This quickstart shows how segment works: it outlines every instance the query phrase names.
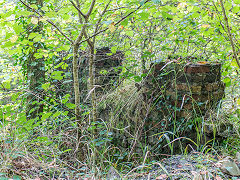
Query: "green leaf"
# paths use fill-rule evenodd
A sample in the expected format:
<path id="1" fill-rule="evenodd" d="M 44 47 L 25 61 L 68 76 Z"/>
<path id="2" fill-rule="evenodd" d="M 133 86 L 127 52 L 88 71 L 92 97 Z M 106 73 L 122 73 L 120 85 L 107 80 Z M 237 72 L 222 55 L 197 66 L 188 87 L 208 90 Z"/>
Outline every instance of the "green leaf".
<path id="1" fill-rule="evenodd" d="M 240 0 L 234 0 L 235 5 L 236 4 L 240 4 Z"/>
<path id="2" fill-rule="evenodd" d="M 48 142 L 48 137 L 38 137 L 37 140 L 41 142 Z"/>
<path id="3" fill-rule="evenodd" d="M 74 104 L 70 103 L 66 103 L 66 105 L 69 109 L 73 109 L 77 106 Z"/>
<path id="4" fill-rule="evenodd" d="M 229 87 L 231 84 L 231 79 L 228 77 L 223 80 L 223 81 L 226 85 L 226 87 Z"/>
<path id="5" fill-rule="evenodd" d="M 56 69 L 60 67 L 65 63 L 63 62 L 59 63 L 58 65 L 54 66 L 54 69 Z"/>
<path id="6" fill-rule="evenodd" d="M 48 82 L 44 84 L 42 84 L 42 88 L 46 91 L 49 89 L 50 85 L 50 83 Z"/>
<path id="7" fill-rule="evenodd" d="M 63 153 L 71 151 L 73 149 L 68 149 L 61 152 L 62 153 Z"/>
<path id="8" fill-rule="evenodd" d="M 61 114 L 64 116 L 68 116 L 66 115 L 70 112 L 68 111 L 65 111 Z"/>
<path id="9" fill-rule="evenodd" d="M 63 73 L 65 72 L 61 71 L 54 71 L 52 74 L 52 78 L 58 80 L 62 80 L 63 78 L 62 72 Z"/>
<path id="10" fill-rule="evenodd" d="M 19 95 L 19 93 L 14 93 L 16 94 L 13 94 L 11 98 L 13 100 L 11 101 L 16 101 Z"/>
<path id="11" fill-rule="evenodd" d="M 134 80 L 135 82 L 139 82 L 143 79 L 139 76 L 134 76 Z"/>
<path id="12" fill-rule="evenodd" d="M 25 10 L 26 11 L 22 11 L 18 12 L 18 15 L 21 16 L 29 16 L 35 13 L 33 12 L 32 12 Z"/>
<path id="13" fill-rule="evenodd" d="M 112 53 L 116 53 L 117 49 L 117 46 L 113 46 L 112 48 L 111 46 L 111 51 Z"/>
<path id="14" fill-rule="evenodd" d="M 28 39 L 33 39 L 37 34 L 38 33 L 30 33 Z"/>
<path id="15" fill-rule="evenodd" d="M 147 20 L 149 16 L 149 13 L 145 12 L 143 12 L 139 14 L 142 20 Z"/>
<path id="16" fill-rule="evenodd" d="M 62 98 L 62 103 L 64 104 L 69 100 L 70 96 L 71 95 L 67 94 Z"/>
<path id="17" fill-rule="evenodd" d="M 135 34 L 134 33 L 133 31 L 126 31 L 126 35 L 127 35 L 131 37 Z"/>
<path id="18" fill-rule="evenodd" d="M 28 130 L 32 129 L 33 123 L 34 123 L 34 119 L 30 119 L 32 120 L 28 120 L 24 125 L 24 127 Z"/>
<path id="19" fill-rule="evenodd" d="M 61 50 L 66 51 L 68 51 L 70 49 L 70 45 L 65 45 L 61 47 Z"/>
<path id="20" fill-rule="evenodd" d="M 45 16 L 49 17 L 50 18 L 57 16 L 56 15 L 56 13 L 54 12 L 48 12 L 44 14 L 46 15 Z"/>
<path id="21" fill-rule="evenodd" d="M 89 128 L 88 126 L 88 131 L 92 131 L 92 130 L 96 129 L 96 126 L 90 126 Z"/>
<path id="22" fill-rule="evenodd" d="M 68 66 L 68 64 L 66 63 L 62 64 L 61 67 L 62 69 L 66 69 Z"/>
<path id="23" fill-rule="evenodd" d="M 11 88 L 11 84 L 10 80 L 5 80 L 7 81 L 3 81 L 2 84 L 4 87 L 4 88 L 9 89 Z"/>
<path id="24" fill-rule="evenodd" d="M 172 15 L 168 13 L 163 11 L 162 13 L 162 17 L 168 20 L 172 20 L 173 18 L 173 16 Z"/>
<path id="25" fill-rule="evenodd" d="M 43 114 L 41 120 L 45 120 L 51 116 L 52 114 L 52 112 L 48 112 L 48 113 Z"/>
<path id="26" fill-rule="evenodd" d="M 238 13 L 240 10 L 240 6 L 237 6 L 233 7 L 232 11 L 234 12 L 232 13 Z M 240 2 L 240 0 L 238 1 Z M 239 3 L 239 4 L 240 4 L 240 3 Z"/>
<path id="27" fill-rule="evenodd" d="M 16 33 L 17 34 L 21 33 L 23 30 L 22 26 L 18 25 L 19 24 L 15 24 L 14 23 L 13 28 Z"/>
<path id="28" fill-rule="evenodd" d="M 59 112 L 54 113 L 53 116 L 55 118 L 59 116 L 60 114 L 61 116 L 61 112 L 57 111 Z"/>
<path id="29" fill-rule="evenodd" d="M 29 6 L 33 8 L 35 9 L 39 9 L 38 8 L 36 4 L 33 4 Z"/>
<path id="30" fill-rule="evenodd" d="M 16 122 L 21 125 L 25 122 L 26 122 L 26 114 L 24 113 L 20 113 L 17 118 L 17 121 Z"/>
<path id="31" fill-rule="evenodd" d="M 128 19 L 126 19 L 120 23 L 122 24 L 120 25 L 127 26 L 128 24 Z"/>
<path id="32" fill-rule="evenodd" d="M 45 6 L 41 8 L 43 11 L 48 11 L 48 7 Z"/>
<path id="33" fill-rule="evenodd" d="M 37 34 L 33 40 L 33 41 L 37 42 L 41 40 L 42 36 L 41 34 Z"/>

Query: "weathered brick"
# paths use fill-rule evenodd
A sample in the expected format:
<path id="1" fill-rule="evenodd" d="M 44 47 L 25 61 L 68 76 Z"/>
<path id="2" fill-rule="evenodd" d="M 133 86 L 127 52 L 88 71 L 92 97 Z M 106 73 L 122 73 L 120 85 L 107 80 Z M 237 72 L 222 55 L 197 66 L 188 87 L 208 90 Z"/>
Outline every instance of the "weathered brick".
<path id="1" fill-rule="evenodd" d="M 213 83 L 210 83 L 205 86 L 205 89 L 208 91 L 214 91 L 218 89 L 219 85 L 219 83 L 217 82 Z"/>
<path id="2" fill-rule="evenodd" d="M 171 99 L 176 99 L 177 95 L 176 92 L 171 89 L 167 90 L 166 91 L 166 96 L 171 96 Z"/>
<path id="3" fill-rule="evenodd" d="M 220 74 L 221 70 L 221 64 L 219 63 L 214 63 L 216 64 L 211 64 L 210 68 L 211 66 L 210 71 L 211 73 L 220 75 L 221 73 Z"/>
<path id="4" fill-rule="evenodd" d="M 202 94 L 198 95 L 199 94 L 194 94 L 190 97 L 192 97 L 192 100 L 193 98 L 195 102 L 204 102 L 209 100 L 209 96 L 207 95 Z"/>
<path id="5" fill-rule="evenodd" d="M 219 90 L 224 90 L 225 88 L 225 84 L 223 82 L 219 81 L 218 82 L 206 84 L 203 89 L 202 94 L 209 94 L 209 92 L 211 92 Z"/>
<path id="6" fill-rule="evenodd" d="M 221 82 L 221 72 L 220 74 L 221 64 L 189 64 L 184 67 L 182 64 L 173 63 L 166 65 L 163 62 L 155 67 L 157 75 L 156 77 L 158 85 L 164 84 L 168 83 L 169 85 L 165 86 L 165 98 L 166 104 L 170 109 L 174 110 L 174 106 L 177 110 L 177 117 L 182 117 L 186 118 L 188 114 L 194 115 L 196 113 L 204 114 L 207 110 L 207 109 L 215 107 L 215 103 L 219 102 L 219 101 L 224 95 L 224 83 Z M 178 111 L 181 108 L 182 109 L 179 113 Z M 162 69 L 160 74 L 159 70 Z M 163 89 L 163 85 L 160 87 Z M 172 73 L 165 73 L 170 72 Z"/>
<path id="7" fill-rule="evenodd" d="M 177 84 L 173 83 L 172 86 L 172 88 L 178 90 L 178 91 L 182 91 L 191 93 L 195 93 L 200 94 L 201 92 L 202 87 L 198 85 L 192 84 L 194 85 L 190 85 L 186 83 Z"/>
<path id="8" fill-rule="evenodd" d="M 203 80 L 204 84 L 211 83 L 215 82 L 220 81 L 221 77 L 221 75 L 216 73 L 206 73 L 206 75 L 204 79 Z"/>
<path id="9" fill-rule="evenodd" d="M 209 64 L 203 65 L 195 64 L 192 64 L 185 66 L 184 71 L 186 73 L 206 73 L 210 72 L 210 66 Z"/>
<path id="10" fill-rule="evenodd" d="M 202 86 L 191 86 L 191 89 L 192 93 L 201 93 Z"/>
<path id="11" fill-rule="evenodd" d="M 189 86 L 187 84 L 181 83 L 183 84 L 174 84 L 174 88 L 178 90 L 188 91 L 189 90 Z"/>
<path id="12" fill-rule="evenodd" d="M 220 99 L 224 97 L 225 93 L 223 89 L 222 91 L 220 88 L 220 90 L 213 92 L 213 96 L 216 98 L 220 98 Z"/>

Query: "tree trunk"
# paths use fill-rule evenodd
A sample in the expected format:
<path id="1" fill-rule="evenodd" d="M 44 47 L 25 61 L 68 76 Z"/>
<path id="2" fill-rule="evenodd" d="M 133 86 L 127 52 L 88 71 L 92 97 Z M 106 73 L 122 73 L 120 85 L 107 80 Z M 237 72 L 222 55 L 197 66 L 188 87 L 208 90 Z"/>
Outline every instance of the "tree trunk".
<path id="1" fill-rule="evenodd" d="M 89 89 L 91 93 L 91 97 L 92 111 L 92 121 L 95 122 L 97 121 L 96 108 L 96 97 L 95 88 L 94 69 L 94 62 L 95 56 L 94 52 L 95 48 L 94 42 L 93 42 L 90 47 L 90 51 L 89 66 Z"/>
<path id="2" fill-rule="evenodd" d="M 76 107 L 75 108 L 76 121 L 78 122 L 78 126 L 81 127 L 80 116 L 80 96 L 79 85 L 78 68 L 78 52 L 79 46 L 78 44 L 74 44 L 73 49 L 73 74 L 74 86 L 75 102 Z"/>
<path id="3" fill-rule="evenodd" d="M 27 55 L 25 56 L 28 56 L 27 67 L 27 78 L 29 81 L 29 94 L 27 98 L 28 107 L 27 108 L 27 119 L 31 119 L 40 118 L 41 114 L 43 111 L 43 103 L 41 103 L 44 99 L 44 97 L 41 86 L 45 81 L 45 71 L 44 58 L 38 58 L 34 57 L 34 56 L 38 49 L 41 49 L 41 45 L 40 42 L 35 42 L 33 46 L 34 49 Z M 30 30 L 29 35 L 32 31 L 33 32 L 41 33 L 43 24 L 40 21 L 34 29 L 29 28 Z M 38 6 L 42 6 L 43 1 L 41 0 L 36 0 L 38 1 L 32 0 L 28 0 L 29 4 L 35 4 Z"/>

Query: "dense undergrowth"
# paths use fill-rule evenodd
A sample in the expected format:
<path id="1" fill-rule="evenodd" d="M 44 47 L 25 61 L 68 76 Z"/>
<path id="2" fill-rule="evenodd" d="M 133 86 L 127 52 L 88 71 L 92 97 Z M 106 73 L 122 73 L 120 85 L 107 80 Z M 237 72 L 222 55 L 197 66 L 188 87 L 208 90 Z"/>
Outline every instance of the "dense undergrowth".
<path id="1" fill-rule="evenodd" d="M 42 117 L 37 123 L 33 121 L 27 121 L 24 111 L 24 106 L 20 104 L 24 102 L 21 98 L 24 93 L 12 91 L 5 93 L 9 94 L 11 99 L 1 106 L 1 116 L 3 120 L 1 126 L 1 176 L 29 179 L 40 177 L 44 179 L 57 178 L 76 178 L 88 177 L 97 179 L 108 176 L 110 167 L 114 167 L 121 176 L 127 178 L 130 172 L 134 172 L 134 168 L 139 168 L 144 171 L 141 166 L 151 167 L 163 158 L 165 158 L 174 154 L 172 150 L 177 148 L 181 154 L 188 155 L 189 152 L 200 152 L 206 155 L 234 155 L 240 151 L 239 126 L 238 106 L 234 102 L 238 95 L 232 92 L 231 86 L 226 89 L 226 96 L 216 111 L 209 114 L 208 124 L 212 125 L 200 131 L 193 127 L 192 130 L 200 138 L 204 138 L 205 133 L 211 132 L 212 137 L 205 144 L 201 144 L 201 140 L 198 141 L 198 138 L 192 139 L 186 135 L 184 137 L 175 135 L 174 132 L 159 131 L 154 137 L 166 140 L 161 142 L 162 146 L 158 151 L 158 155 L 154 154 L 148 146 L 139 142 L 141 144 L 139 153 L 132 151 L 133 146 L 123 148 L 119 146 L 120 142 L 113 138 L 113 133 L 117 131 L 124 132 L 124 128 L 128 128 L 133 122 L 140 124 L 140 115 L 142 111 L 141 107 L 146 106 L 141 98 L 142 92 L 138 90 L 134 82 L 126 81 L 119 88 L 99 99 L 99 113 L 108 106 L 108 117 L 109 121 L 102 121 L 100 117 L 98 122 L 88 124 L 84 130 L 85 132 L 80 141 L 77 140 L 78 129 L 76 124 L 66 112 L 57 111 L 54 113 L 50 111 L 45 114 L 46 118 Z M 80 161 L 77 152 L 79 147 L 79 143 L 84 143 L 85 161 Z M 151 109 L 150 113 L 153 118 L 157 118 L 156 110 Z M 121 124 L 124 119 L 129 120 L 126 124 Z M 178 142 L 184 141 L 188 141 L 180 146 Z M 164 153 L 164 148 L 169 150 Z M 95 132 L 93 137 L 91 132 Z M 131 133 L 136 132 L 134 129 Z M 121 122 L 117 122 L 120 118 Z M 195 119 L 192 119 L 193 124 Z"/>

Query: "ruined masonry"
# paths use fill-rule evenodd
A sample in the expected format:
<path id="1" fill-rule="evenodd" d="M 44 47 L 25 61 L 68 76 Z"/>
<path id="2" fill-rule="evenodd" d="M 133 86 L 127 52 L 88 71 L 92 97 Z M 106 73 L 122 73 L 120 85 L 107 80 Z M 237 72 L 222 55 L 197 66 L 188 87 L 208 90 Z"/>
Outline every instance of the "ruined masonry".
<path id="1" fill-rule="evenodd" d="M 224 95 L 225 84 L 221 80 L 221 63 L 198 62 L 194 63 L 173 61 L 161 62 L 152 64 L 147 76 L 142 82 L 136 85 L 135 91 L 130 96 L 136 94 L 135 101 L 131 101 L 133 106 L 120 106 L 119 111 L 116 111 L 116 115 L 110 110 L 117 105 L 111 104 L 112 100 L 108 101 L 108 106 L 99 111 L 100 117 L 110 124 L 113 139 L 112 141 L 117 147 L 130 148 L 131 153 L 135 152 L 141 154 L 142 148 L 147 146 L 150 152 L 157 154 L 166 148 L 166 139 L 162 138 L 164 134 L 172 138 L 177 138 L 170 133 L 177 134 L 180 138 L 185 136 L 195 141 L 196 139 L 195 120 L 198 119 L 200 127 L 203 125 L 202 120 L 208 117 L 206 115 L 209 110 L 215 111 Z M 107 56 L 109 49 L 103 50 L 102 48 L 101 53 L 96 53 L 100 56 L 96 60 L 96 84 L 103 86 L 113 78 L 115 73 L 118 74 L 118 71 L 112 71 L 113 75 L 111 75 L 111 70 L 120 65 L 122 57 L 120 52 L 116 58 Z M 105 76 L 101 72 L 104 68 L 110 73 Z M 190 143 L 182 139 L 180 143 Z M 126 100 L 131 97 L 123 96 Z M 106 78 L 106 81 L 100 80 Z"/>
<path id="2" fill-rule="evenodd" d="M 96 53 L 95 66 L 95 84 L 99 86 L 99 88 L 97 88 L 97 92 L 101 94 L 100 92 L 105 91 L 103 90 L 107 91 L 113 87 L 118 85 L 119 74 L 121 71 L 121 69 L 116 69 L 119 67 L 120 67 L 124 58 L 124 54 L 120 51 L 115 52 L 117 53 L 112 54 L 110 48 L 106 47 L 100 49 L 98 49 Z M 111 54 L 113 55 L 108 55 Z"/>
<path id="3" fill-rule="evenodd" d="M 174 62 L 171 63 L 161 63 L 153 65 L 153 72 L 152 76 L 156 79 L 155 83 L 158 83 L 158 87 L 165 86 L 164 98 L 168 107 L 172 107 L 171 111 L 172 110 L 176 110 L 176 117 L 186 119 L 196 115 L 200 116 L 204 116 L 207 110 L 216 108 L 220 100 L 224 97 L 224 93 L 225 85 L 221 80 L 221 64 L 215 63 L 199 62 L 195 64 L 190 63 L 186 64 L 182 64 Z"/>

